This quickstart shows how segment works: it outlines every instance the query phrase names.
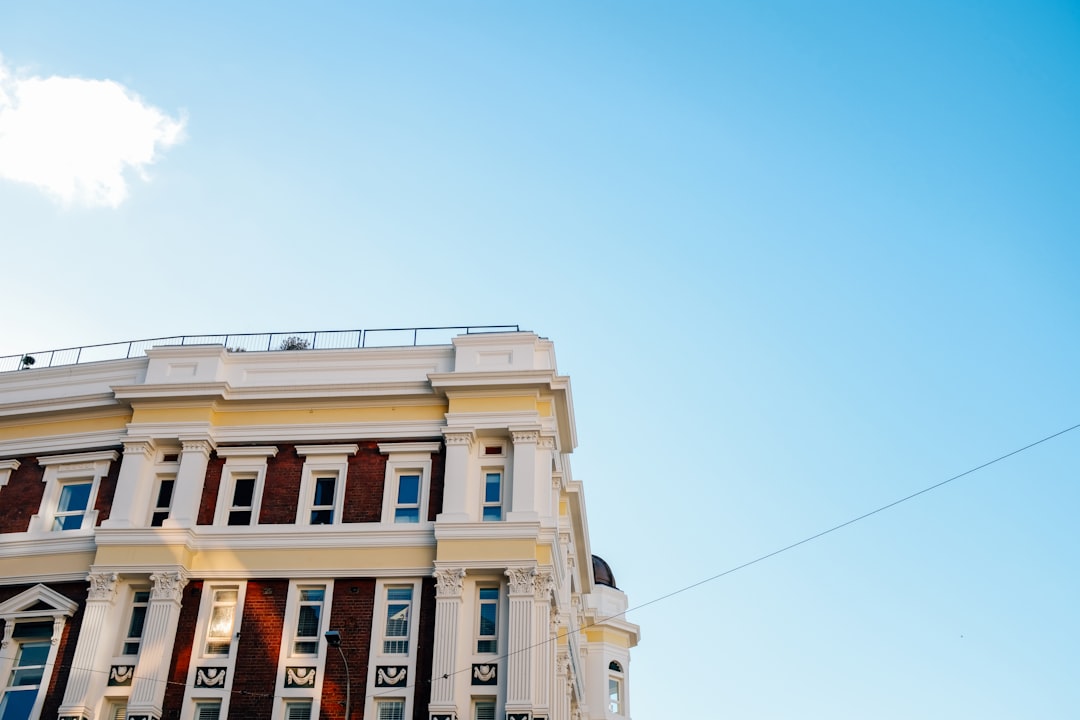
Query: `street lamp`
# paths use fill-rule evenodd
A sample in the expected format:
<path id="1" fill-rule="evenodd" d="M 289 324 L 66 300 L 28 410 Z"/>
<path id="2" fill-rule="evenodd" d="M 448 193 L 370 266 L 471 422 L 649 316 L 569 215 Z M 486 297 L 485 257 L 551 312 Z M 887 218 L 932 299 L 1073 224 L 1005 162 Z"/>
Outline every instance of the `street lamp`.
<path id="1" fill-rule="evenodd" d="M 346 692 L 345 715 L 345 720 L 350 720 L 351 712 L 351 680 L 348 665 L 342 647 L 342 638 L 340 632 L 335 630 L 331 630 L 326 632 L 324 636 L 329 646 L 336 648 L 341 656 L 342 661 L 345 668 L 346 678 Z"/>

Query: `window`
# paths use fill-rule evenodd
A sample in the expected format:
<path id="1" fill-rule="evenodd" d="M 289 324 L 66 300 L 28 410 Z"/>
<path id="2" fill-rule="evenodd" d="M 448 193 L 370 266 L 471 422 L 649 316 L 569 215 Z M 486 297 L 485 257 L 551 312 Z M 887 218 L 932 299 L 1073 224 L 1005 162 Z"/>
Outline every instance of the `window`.
<path id="1" fill-rule="evenodd" d="M 219 720 L 221 711 L 221 700 L 212 700 L 210 701 L 197 701 L 195 705 L 194 720 Z"/>
<path id="2" fill-rule="evenodd" d="M 417 474 L 400 474 L 397 478 L 397 495 L 394 513 L 394 523 L 418 523 L 420 519 L 420 486 L 421 476 Z"/>
<path id="3" fill-rule="evenodd" d="M 334 517 L 336 476 L 327 476 L 325 477 L 316 477 L 315 482 L 314 497 L 310 517 L 310 524 L 314 525 L 323 524 L 332 524 Z"/>
<path id="4" fill-rule="evenodd" d="M 349 457 L 355 455 L 359 448 L 356 444 L 342 445 L 313 445 L 296 447 L 297 454 L 306 458 L 301 474 L 300 495 L 295 522 L 299 525 L 327 525 L 341 522 L 344 508 L 344 498 L 347 479 Z"/>
<path id="5" fill-rule="evenodd" d="M 321 628 L 321 618 L 325 596 L 325 586 L 301 586 L 299 590 L 299 606 L 295 636 L 293 642 L 293 655 L 317 655 Z"/>
<path id="6" fill-rule="evenodd" d="M 62 484 L 59 501 L 53 519 L 53 531 L 81 529 L 86 512 L 93 484 L 91 480 L 68 482 Z"/>
<path id="7" fill-rule="evenodd" d="M 252 477 L 234 477 L 233 482 L 233 490 L 228 512 L 227 524 L 231 526 L 238 526 L 251 525 L 253 515 L 256 478 Z"/>
<path id="8" fill-rule="evenodd" d="M 205 650 L 204 654 L 210 656 L 229 655 L 233 637 L 238 597 L 238 588 L 234 587 L 212 589 L 211 607 L 207 626 Z"/>
<path id="9" fill-rule="evenodd" d="M 485 475 L 485 479 L 483 491 L 482 516 L 482 521 L 498 521 L 502 519 L 502 472 L 488 471 Z"/>
<path id="10" fill-rule="evenodd" d="M 405 700 L 397 699 L 376 700 L 377 720 L 404 720 L 405 714 Z"/>
<path id="11" fill-rule="evenodd" d="M 49 675 L 56 662 L 59 643 L 68 618 L 78 609 L 78 605 L 41 583 L 0 603 L 0 620 L 4 625 L 3 649 L 0 653 L 0 720 L 26 720 L 39 717 L 45 699 L 43 689 L 49 684 Z"/>
<path id="12" fill-rule="evenodd" d="M 291 701 L 285 703 L 285 720 L 310 720 L 312 713 L 312 701 Z"/>
<path id="13" fill-rule="evenodd" d="M 611 661 L 608 668 L 611 673 L 608 680 L 608 712 L 616 714 L 623 714 L 623 680 L 621 676 L 623 672 L 621 664 L 616 661 Z"/>
<path id="14" fill-rule="evenodd" d="M 385 470 L 382 519 L 384 523 L 409 525 L 428 522 L 428 506 L 432 465 L 431 454 L 440 451 L 441 444 L 437 442 L 404 442 L 400 443 L 379 443 L 379 451 L 388 456 Z"/>
<path id="15" fill-rule="evenodd" d="M 123 643 L 122 655 L 138 655 L 147 612 L 150 594 L 148 590 L 136 590 L 134 594 L 128 626 L 127 633 Z"/>
<path id="16" fill-rule="evenodd" d="M 219 490 L 215 519 L 216 525 L 245 526 L 258 524 L 263 482 L 265 477 L 268 458 L 276 456 L 277 448 L 272 446 L 250 446 L 246 447 L 218 447 L 217 456 L 226 458 L 222 473 L 223 481 Z"/>
<path id="17" fill-rule="evenodd" d="M 481 587 L 479 590 L 477 638 L 476 653 L 497 653 L 497 624 L 499 593 L 498 587 Z"/>
<path id="18" fill-rule="evenodd" d="M 152 511 L 151 522 L 151 527 L 161 527 L 164 520 L 169 517 L 175 481 L 175 477 L 164 477 L 159 479 L 156 495 L 155 503 Z"/>
<path id="19" fill-rule="evenodd" d="M 474 712 L 473 714 L 474 720 L 495 720 L 495 701 L 492 699 L 483 699 L 481 700 L 476 700 L 474 704 Z"/>
<path id="20" fill-rule="evenodd" d="M 127 704 L 125 699 L 107 699 L 105 707 L 102 716 L 106 720 L 125 720 Z"/>
<path id="21" fill-rule="evenodd" d="M 411 609 L 413 587 L 388 587 L 387 592 L 387 602 L 386 621 L 383 648 L 384 654 L 407 654 L 409 650 L 409 617 Z"/>
<path id="22" fill-rule="evenodd" d="M 42 623 L 21 623 L 16 625 L 13 638 L 17 641 L 14 657 L 14 663 L 0 703 L 0 719 L 5 720 L 26 720 L 31 717 L 43 679 L 44 673 L 51 647 L 52 622 Z"/>
<path id="23" fill-rule="evenodd" d="M 107 474 L 111 465 L 120 455 L 114 451 L 105 451 L 39 458 L 37 462 L 45 468 L 43 479 L 45 487 L 38 513 L 31 520 L 29 528 L 31 532 L 55 532 L 77 530 L 94 527 L 98 514 L 94 507 L 101 478 Z"/>

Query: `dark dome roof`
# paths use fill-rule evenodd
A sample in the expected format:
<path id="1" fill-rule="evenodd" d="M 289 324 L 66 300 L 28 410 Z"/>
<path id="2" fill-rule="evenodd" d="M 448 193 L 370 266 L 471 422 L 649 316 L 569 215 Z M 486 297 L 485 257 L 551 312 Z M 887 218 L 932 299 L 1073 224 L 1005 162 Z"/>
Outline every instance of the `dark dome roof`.
<path id="1" fill-rule="evenodd" d="M 607 562 L 597 555 L 592 555 L 592 562 L 594 578 L 596 583 L 618 589 L 615 580 L 613 573 Z"/>

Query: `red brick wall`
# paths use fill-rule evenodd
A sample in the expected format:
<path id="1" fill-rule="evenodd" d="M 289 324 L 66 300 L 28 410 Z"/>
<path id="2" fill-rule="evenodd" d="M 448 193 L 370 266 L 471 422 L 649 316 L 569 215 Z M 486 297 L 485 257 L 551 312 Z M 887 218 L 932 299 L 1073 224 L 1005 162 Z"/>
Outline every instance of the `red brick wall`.
<path id="1" fill-rule="evenodd" d="M 14 533 L 27 531 L 31 515 L 38 513 L 45 486 L 43 480 L 44 468 L 38 464 L 36 456 L 26 456 L 16 458 L 20 463 L 20 467 L 12 472 L 7 485 L 0 489 L 0 533 Z"/>
<path id="2" fill-rule="evenodd" d="M 109 518 L 114 497 L 123 454 L 121 450 L 120 457 L 115 461 L 111 462 L 107 475 L 100 480 L 97 497 L 95 503 L 95 508 L 98 512 L 98 526 L 103 521 Z"/>
<path id="3" fill-rule="evenodd" d="M 433 454 L 432 458 L 431 481 L 429 500 L 429 509 L 428 520 L 435 521 L 437 515 L 442 512 L 444 485 L 445 463 L 445 454 L 441 449 L 440 452 Z"/>
<path id="4" fill-rule="evenodd" d="M 235 718 L 268 718 L 272 714 L 280 648 L 289 584 L 286 579 L 254 580 L 248 582 L 241 626 L 241 634 L 237 647 L 237 659 L 232 686 L 233 695 L 230 703 L 229 716 Z"/>
<path id="5" fill-rule="evenodd" d="M 295 524 L 301 476 L 305 459 L 297 454 L 294 445 L 279 445 L 276 456 L 267 459 L 267 467 L 262 496 L 259 524 Z"/>
<path id="6" fill-rule="evenodd" d="M 54 718 L 58 716 L 58 712 L 67 683 L 82 620 L 88 588 L 85 582 L 48 584 L 49 588 L 77 603 L 79 607 L 67 621 L 60 641 L 54 671 L 49 683 L 46 697 L 41 714 L 42 718 Z M 0 587 L 0 603 L 5 601 L 32 587 L 32 585 Z M 0 621 L 0 633 L 3 633 L 3 621 Z"/>
<path id="7" fill-rule="evenodd" d="M 180 615 L 177 624 L 168 681 L 163 702 L 163 720 L 174 720 L 179 717 L 189 668 L 203 587 L 203 580 L 192 580 L 185 588 L 183 592 Z"/>
<path id="8" fill-rule="evenodd" d="M 213 525 L 217 501 L 222 475 L 222 470 L 225 460 L 213 454 L 209 461 L 204 481 L 203 490 L 197 520 L 198 525 Z"/>
<path id="9" fill-rule="evenodd" d="M 343 523 L 364 522 L 379 522 L 381 519 L 385 473 L 387 457 L 379 452 L 377 441 L 360 441 L 358 453 L 349 459 L 343 514 Z"/>
<path id="10" fill-rule="evenodd" d="M 371 625 L 374 608 L 375 581 L 371 579 L 340 579 L 335 582 L 329 628 L 340 631 L 342 636 L 342 650 L 347 661 L 352 682 L 351 694 L 352 698 L 351 709 L 353 718 L 363 718 L 371 636 Z M 346 674 L 338 650 L 330 649 L 326 659 L 321 711 L 320 715 L 323 720 L 340 720 L 344 714 Z"/>

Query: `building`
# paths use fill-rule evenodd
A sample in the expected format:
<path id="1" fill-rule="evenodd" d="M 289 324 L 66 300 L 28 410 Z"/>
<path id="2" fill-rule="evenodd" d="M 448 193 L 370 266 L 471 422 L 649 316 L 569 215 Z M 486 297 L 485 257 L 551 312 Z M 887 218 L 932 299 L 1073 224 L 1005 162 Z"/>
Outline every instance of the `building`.
<path id="1" fill-rule="evenodd" d="M 572 478 L 568 458 L 577 443 L 569 379 L 557 373 L 552 342 L 528 332 L 466 331 L 445 344 L 321 349 L 333 333 L 271 340 L 256 353 L 251 338 L 212 339 L 208 344 L 131 344 L 115 359 L 74 362 L 70 353 L 37 354 L 0 373 L 0 720 L 306 718 L 574 720 L 629 718 L 629 650 L 638 642 L 638 628 L 623 617 L 627 602 L 605 562 L 592 555 L 582 484 Z"/>

